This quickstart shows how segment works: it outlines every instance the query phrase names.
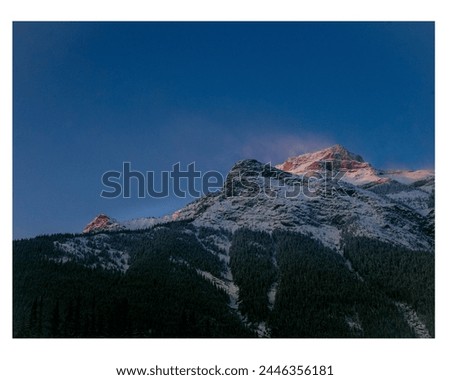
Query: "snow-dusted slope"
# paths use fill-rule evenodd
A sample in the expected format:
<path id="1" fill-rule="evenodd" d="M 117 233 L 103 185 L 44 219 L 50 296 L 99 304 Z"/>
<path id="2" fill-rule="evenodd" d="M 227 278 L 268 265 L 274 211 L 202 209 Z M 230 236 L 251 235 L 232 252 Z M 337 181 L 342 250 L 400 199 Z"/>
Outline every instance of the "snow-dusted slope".
<path id="1" fill-rule="evenodd" d="M 166 216 L 159 218 L 152 217 L 131 219 L 131 220 L 120 222 L 116 220 L 111 218 L 104 214 L 101 214 L 97 216 L 83 229 L 83 233 L 95 233 L 112 231 L 131 230 L 142 230 L 147 229 L 154 226 L 158 224 L 164 223 L 172 220 L 171 216 Z"/>
<path id="2" fill-rule="evenodd" d="M 379 171 L 379 176 L 382 178 L 388 178 L 390 179 L 406 185 L 410 185 L 416 183 L 420 181 L 428 181 L 434 179 L 434 170 L 418 170 L 414 171 L 402 170 L 393 170 L 391 171 Z"/>
<path id="3" fill-rule="evenodd" d="M 85 237 L 77 237 L 69 238 L 61 242 L 55 240 L 54 245 L 59 255 L 50 259 L 54 261 L 63 263 L 71 261 L 84 265 L 91 268 L 100 268 L 124 272 L 129 268 L 129 256 L 128 252 L 113 248 L 108 234 L 100 233 L 93 236 Z"/>
<path id="4" fill-rule="evenodd" d="M 350 152 L 339 144 L 317 152 L 304 154 L 296 157 L 292 157 L 283 163 L 275 166 L 280 169 L 303 177 L 320 176 L 325 176 L 337 178 L 342 182 L 346 182 L 362 188 L 369 189 L 378 194 L 386 196 L 395 202 L 414 210 L 423 216 L 427 216 L 434 207 L 434 170 L 380 170 L 374 168 L 359 155 Z"/>
<path id="5" fill-rule="evenodd" d="M 426 229 L 427 219 L 415 210 L 387 197 L 345 182 L 335 182 L 326 178 L 304 178 L 275 169 L 254 160 L 245 160 L 237 163 L 229 174 L 222 192 L 204 197 L 173 214 L 173 218 L 179 220 L 192 219 L 195 226 L 204 226 L 234 230 L 243 227 L 258 230 L 272 231 L 278 228 L 288 229 L 310 235 L 330 247 L 340 251 L 342 235 L 346 233 L 374 238 L 397 245 L 404 246 L 414 250 L 432 250 L 433 242 Z"/>
<path id="6" fill-rule="evenodd" d="M 167 216 L 159 218 L 153 217 L 142 218 L 138 218 L 122 222 L 121 223 L 124 229 L 129 230 L 141 230 L 149 228 L 155 225 L 167 222 L 171 220 L 171 218 Z"/>

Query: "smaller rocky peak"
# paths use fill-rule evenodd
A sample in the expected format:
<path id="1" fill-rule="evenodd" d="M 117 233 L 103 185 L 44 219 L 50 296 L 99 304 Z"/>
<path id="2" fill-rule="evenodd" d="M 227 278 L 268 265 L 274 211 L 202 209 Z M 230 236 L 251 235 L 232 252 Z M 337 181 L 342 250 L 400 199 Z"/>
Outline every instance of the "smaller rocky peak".
<path id="1" fill-rule="evenodd" d="M 108 231 L 120 229 L 120 225 L 119 224 L 116 220 L 109 217 L 105 214 L 102 213 L 98 215 L 89 223 L 86 226 L 83 230 L 83 233 L 99 232 L 104 231 Z"/>

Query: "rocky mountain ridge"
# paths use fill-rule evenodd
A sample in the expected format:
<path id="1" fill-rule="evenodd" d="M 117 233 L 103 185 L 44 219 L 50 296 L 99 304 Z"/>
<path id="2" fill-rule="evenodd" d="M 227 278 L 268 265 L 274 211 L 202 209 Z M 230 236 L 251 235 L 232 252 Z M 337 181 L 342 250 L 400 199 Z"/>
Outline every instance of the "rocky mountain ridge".
<path id="1" fill-rule="evenodd" d="M 350 234 L 356 236 L 364 236 L 415 250 L 432 250 L 434 242 L 434 174 L 430 171 L 419 171 L 413 172 L 376 170 L 360 156 L 349 152 L 339 144 L 321 151 L 292 158 L 275 167 L 252 160 L 243 160 L 236 163 L 228 173 L 222 190 L 200 198 L 169 216 L 162 218 L 143 218 L 137 223 L 129 222 L 91 223 L 85 228 L 86 232 L 116 229 L 142 229 L 173 220 L 190 220 L 196 227 L 221 228 L 233 231 L 243 227 L 269 232 L 280 228 L 309 235 L 331 248 L 341 252 L 343 236 Z"/>

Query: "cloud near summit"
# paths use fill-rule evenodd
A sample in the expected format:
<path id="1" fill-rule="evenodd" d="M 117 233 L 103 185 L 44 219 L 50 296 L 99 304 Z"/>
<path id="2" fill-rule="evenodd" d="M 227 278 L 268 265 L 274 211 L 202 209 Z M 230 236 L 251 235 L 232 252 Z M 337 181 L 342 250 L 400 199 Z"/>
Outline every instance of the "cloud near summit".
<path id="1" fill-rule="evenodd" d="M 271 162 L 275 164 L 281 163 L 290 157 L 322 149 L 337 143 L 328 137 L 311 134 L 304 134 L 300 133 L 296 134 L 276 133 L 263 133 L 248 139 L 244 143 L 241 147 L 241 153 L 244 158 L 254 158 L 262 162 Z"/>

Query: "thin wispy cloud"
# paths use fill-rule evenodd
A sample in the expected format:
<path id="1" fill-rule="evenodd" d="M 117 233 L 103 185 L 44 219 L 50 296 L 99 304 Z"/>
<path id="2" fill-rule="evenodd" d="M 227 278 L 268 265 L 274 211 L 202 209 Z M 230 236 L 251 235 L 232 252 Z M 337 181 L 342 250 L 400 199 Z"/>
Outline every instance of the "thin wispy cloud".
<path id="1" fill-rule="evenodd" d="M 290 157 L 317 150 L 333 145 L 335 142 L 328 137 L 317 134 L 305 133 L 300 132 L 295 134 L 279 133 L 266 133 L 255 136 L 251 139 L 247 140 L 241 148 L 241 153 L 244 158 L 254 158 L 264 162 L 281 163 Z"/>

